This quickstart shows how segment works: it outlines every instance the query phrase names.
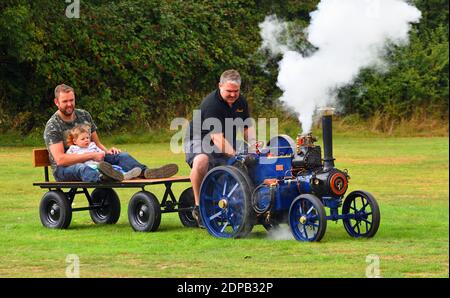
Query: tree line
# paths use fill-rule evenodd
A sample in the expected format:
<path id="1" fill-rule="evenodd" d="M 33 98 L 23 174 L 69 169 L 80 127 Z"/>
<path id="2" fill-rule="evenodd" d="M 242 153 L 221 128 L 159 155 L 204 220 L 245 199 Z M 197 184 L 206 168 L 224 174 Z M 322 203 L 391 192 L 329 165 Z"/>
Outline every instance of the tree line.
<path id="1" fill-rule="evenodd" d="M 308 26 L 310 12 L 315 10 L 318 0 L 293 0 L 287 1 L 249 0 L 164 0 L 160 1 L 134 0 L 111 1 L 91 0 L 79 0 L 79 17 L 67 14 L 69 3 L 63 0 L 3 0 L 0 4 L 0 131 L 15 130 L 25 134 L 42 131 L 46 121 L 54 111 L 53 92 L 55 86 L 64 82 L 77 90 L 77 104 L 93 113 L 97 124 L 106 130 L 166 127 L 173 117 L 188 117 L 204 96 L 214 88 L 222 71 L 229 68 L 239 69 L 243 78 L 243 91 L 248 99 L 255 115 L 287 117 L 278 99 L 281 93 L 277 86 L 277 60 L 258 50 L 261 43 L 258 24 L 268 15 L 274 14 L 301 27 Z M 420 107 L 434 116 L 448 118 L 448 0 L 417 0 L 413 3 L 423 12 L 421 22 L 413 27 L 409 46 L 390 49 L 388 59 L 392 65 L 389 72 L 381 74 L 365 69 L 354 83 L 340 90 L 339 96 L 342 113 L 369 117 L 377 111 L 395 118 L 408 118 Z"/>

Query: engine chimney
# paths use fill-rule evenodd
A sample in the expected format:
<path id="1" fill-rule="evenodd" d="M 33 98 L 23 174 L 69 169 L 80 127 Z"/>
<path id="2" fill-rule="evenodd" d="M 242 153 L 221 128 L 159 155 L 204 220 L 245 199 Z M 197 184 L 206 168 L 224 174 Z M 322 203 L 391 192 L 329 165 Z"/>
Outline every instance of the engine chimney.
<path id="1" fill-rule="evenodd" d="M 328 171 L 334 168 L 333 148 L 332 139 L 332 116 L 334 112 L 334 108 L 325 107 L 319 110 L 322 112 L 322 125 L 323 135 L 324 157 L 324 171 Z"/>

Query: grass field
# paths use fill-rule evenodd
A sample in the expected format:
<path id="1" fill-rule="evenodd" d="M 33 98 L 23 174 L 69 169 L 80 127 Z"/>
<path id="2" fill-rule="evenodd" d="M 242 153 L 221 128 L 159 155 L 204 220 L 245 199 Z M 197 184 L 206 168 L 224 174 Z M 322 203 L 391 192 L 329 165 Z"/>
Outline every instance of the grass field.
<path id="1" fill-rule="evenodd" d="M 365 277 L 369 263 L 365 260 L 370 254 L 379 257 L 380 277 L 449 277 L 449 141 L 447 137 L 437 138 L 357 138 L 334 136 L 334 152 L 337 168 L 347 168 L 351 177 L 349 190 L 362 189 L 369 191 L 377 198 L 381 211 L 381 226 L 373 239 L 353 239 L 348 236 L 341 223 L 329 222 L 325 236 L 320 243 L 301 243 L 291 239 L 289 234 L 270 235 L 260 226 L 256 226 L 247 239 L 215 239 L 205 230 L 183 227 L 175 213 L 163 214 L 161 225 L 158 231 L 153 233 L 137 233 L 132 231 L 127 218 L 127 206 L 129 199 L 138 189 L 118 190 L 122 205 L 121 217 L 116 225 L 103 226 L 93 224 L 87 212 L 75 212 L 68 230 L 52 230 L 42 227 L 38 212 L 39 202 L 45 190 L 32 186 L 32 182 L 43 181 L 43 168 L 33 168 L 31 164 L 31 147 L 0 147 L 0 277 L 66 277 L 67 255 L 76 254 L 80 260 L 80 277 Z M 171 154 L 167 144 L 124 144 L 119 147 L 129 152 L 144 163 L 153 166 L 168 162 L 175 162 L 180 165 L 180 175 L 189 175 L 183 154 Z M 177 196 L 190 184 L 178 184 L 173 187 Z M 160 198 L 164 190 L 160 187 L 146 187 Z M 81 196 L 74 200 L 77 207 L 86 206 L 86 200 Z"/>

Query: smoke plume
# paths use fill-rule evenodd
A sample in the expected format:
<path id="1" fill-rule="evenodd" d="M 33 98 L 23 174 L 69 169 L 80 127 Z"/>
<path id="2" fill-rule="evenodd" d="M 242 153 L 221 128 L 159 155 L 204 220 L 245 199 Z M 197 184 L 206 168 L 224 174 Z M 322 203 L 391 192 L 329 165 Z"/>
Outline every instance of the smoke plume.
<path id="1" fill-rule="evenodd" d="M 420 21 L 421 13 L 418 9 L 402 0 L 323 0 L 317 5 L 317 10 L 311 13 L 311 23 L 305 30 L 306 39 L 317 49 L 310 55 L 304 56 L 298 52 L 287 42 L 280 42 L 280 36 L 287 31 L 287 23 L 278 20 L 276 16 L 268 16 L 260 26 L 260 33 L 263 40 L 261 48 L 266 49 L 273 55 L 283 55 L 279 64 L 278 87 L 284 92 L 280 99 L 299 113 L 299 119 L 302 125 L 303 134 L 310 132 L 313 122 L 313 116 L 316 108 L 335 105 L 336 93 L 337 89 L 351 83 L 362 68 L 375 67 L 382 69 L 387 67 L 383 58 L 388 44 L 401 45 L 408 44 L 408 33 L 411 28 L 411 24 Z"/>
<path id="2" fill-rule="evenodd" d="M 295 239 L 288 225 L 280 225 L 277 227 L 275 227 L 269 230 L 267 235 L 269 239 L 274 240 L 295 240 Z"/>

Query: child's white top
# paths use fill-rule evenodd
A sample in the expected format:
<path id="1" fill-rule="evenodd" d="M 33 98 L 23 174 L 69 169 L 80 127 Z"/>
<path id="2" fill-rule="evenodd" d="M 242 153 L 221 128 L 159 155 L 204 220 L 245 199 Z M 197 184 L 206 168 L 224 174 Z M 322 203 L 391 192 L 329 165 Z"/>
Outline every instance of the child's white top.
<path id="1" fill-rule="evenodd" d="M 96 142 L 90 142 L 89 146 L 87 147 L 80 147 L 76 145 L 71 145 L 67 151 L 66 150 L 66 154 L 80 154 L 94 152 L 104 152 L 94 143 Z M 98 164 L 99 163 L 93 160 L 89 160 L 85 162 L 85 164 L 94 168 L 96 168 Z"/>

